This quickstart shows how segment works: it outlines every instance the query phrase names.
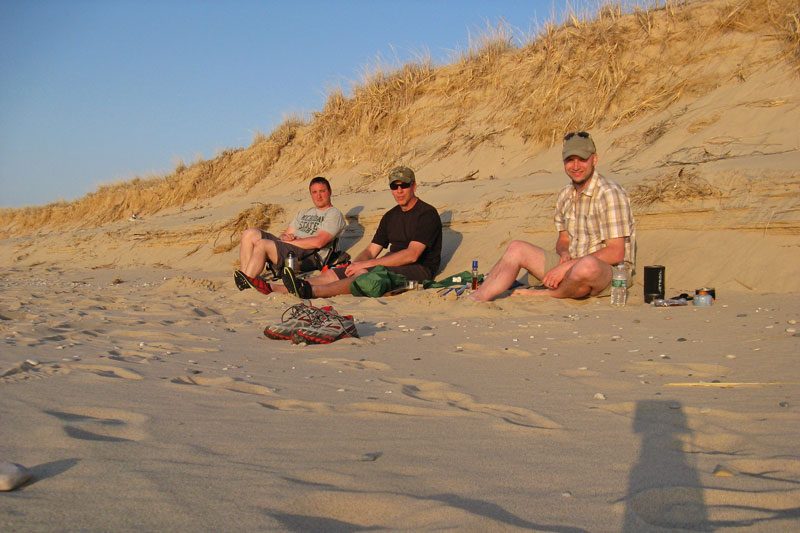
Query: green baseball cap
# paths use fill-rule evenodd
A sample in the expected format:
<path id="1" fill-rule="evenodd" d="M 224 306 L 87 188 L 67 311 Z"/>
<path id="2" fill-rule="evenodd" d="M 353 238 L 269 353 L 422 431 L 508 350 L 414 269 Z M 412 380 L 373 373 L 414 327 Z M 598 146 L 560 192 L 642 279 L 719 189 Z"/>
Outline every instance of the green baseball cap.
<path id="1" fill-rule="evenodd" d="M 562 152 L 562 161 L 576 154 L 582 159 L 588 159 L 592 154 L 596 153 L 596 147 L 589 133 L 583 132 L 575 132 L 567 134 L 564 138 L 564 142 Z"/>
<path id="2" fill-rule="evenodd" d="M 389 172 L 388 179 L 390 184 L 399 181 L 403 183 L 411 184 L 415 183 L 415 176 L 414 172 L 410 168 L 403 166 L 398 166 Z"/>

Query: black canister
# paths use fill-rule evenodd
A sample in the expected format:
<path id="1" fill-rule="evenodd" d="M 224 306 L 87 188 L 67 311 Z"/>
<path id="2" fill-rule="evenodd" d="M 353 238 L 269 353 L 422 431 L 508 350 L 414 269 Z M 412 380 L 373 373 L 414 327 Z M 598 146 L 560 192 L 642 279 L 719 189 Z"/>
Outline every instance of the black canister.
<path id="1" fill-rule="evenodd" d="M 664 299 L 665 295 L 665 267 L 661 265 L 644 266 L 644 300 L 646 303 L 650 303 L 655 299 Z"/>

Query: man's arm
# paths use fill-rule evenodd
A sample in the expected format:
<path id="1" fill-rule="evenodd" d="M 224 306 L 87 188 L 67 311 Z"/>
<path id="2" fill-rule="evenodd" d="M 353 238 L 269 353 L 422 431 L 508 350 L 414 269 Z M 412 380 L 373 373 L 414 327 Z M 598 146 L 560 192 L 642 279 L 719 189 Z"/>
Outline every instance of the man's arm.
<path id="1" fill-rule="evenodd" d="M 613 266 L 623 261 L 625 257 L 625 243 L 626 237 L 607 239 L 605 242 L 606 246 L 603 248 L 591 254 L 602 261 Z"/>
<path id="2" fill-rule="evenodd" d="M 294 240 L 295 238 L 294 234 L 296 230 L 293 226 L 289 226 L 279 234 L 278 238 L 282 241 L 289 242 Z"/>
<path id="3" fill-rule="evenodd" d="M 368 268 L 379 265 L 386 266 L 401 266 L 415 263 L 427 246 L 419 241 L 410 241 L 408 248 L 395 252 L 388 253 L 382 257 L 373 259 L 369 261 L 369 265 L 364 268 Z"/>
<path id="4" fill-rule="evenodd" d="M 563 263 L 570 260 L 571 256 L 569 250 L 570 238 L 568 232 L 565 230 L 561 230 L 558 235 L 556 245 L 556 252 L 560 257 L 559 264 Z"/>
<path id="5" fill-rule="evenodd" d="M 347 267 L 346 274 L 349 276 L 360 270 L 370 268 L 381 265 L 386 267 L 393 266 L 401 266 L 415 263 L 426 247 L 424 244 L 417 241 L 411 241 L 407 249 L 389 253 L 379 258 L 377 256 L 383 248 L 380 245 L 373 243 L 359 255 L 356 258 L 352 264 Z"/>
<path id="6" fill-rule="evenodd" d="M 284 241 L 289 242 L 293 245 L 303 249 L 317 249 L 322 248 L 327 245 L 333 240 L 333 236 L 329 233 L 321 229 L 316 235 L 310 237 L 297 239 L 294 236 L 293 231 L 290 235 L 285 232 L 279 237 Z M 283 237 L 287 235 L 287 239 Z"/>
<path id="7" fill-rule="evenodd" d="M 383 249 L 383 247 L 375 243 L 370 243 L 366 248 L 355 257 L 344 273 L 349 277 L 358 271 L 375 265 L 366 264 L 377 257 Z"/>

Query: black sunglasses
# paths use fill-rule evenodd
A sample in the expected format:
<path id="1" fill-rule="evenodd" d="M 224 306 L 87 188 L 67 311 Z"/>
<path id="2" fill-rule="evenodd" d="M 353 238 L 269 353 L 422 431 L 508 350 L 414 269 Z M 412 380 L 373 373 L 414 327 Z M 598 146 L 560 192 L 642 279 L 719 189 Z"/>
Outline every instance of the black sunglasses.
<path id="1" fill-rule="evenodd" d="M 580 132 L 573 132 L 569 133 L 564 136 L 564 141 L 567 141 L 576 135 L 583 138 L 589 138 L 589 133 L 582 131 Z"/>
<path id="2" fill-rule="evenodd" d="M 396 183 L 392 183 L 389 185 L 391 190 L 396 190 L 399 188 L 406 189 L 410 188 L 412 184 L 410 183 L 398 182 L 394 182 Z"/>

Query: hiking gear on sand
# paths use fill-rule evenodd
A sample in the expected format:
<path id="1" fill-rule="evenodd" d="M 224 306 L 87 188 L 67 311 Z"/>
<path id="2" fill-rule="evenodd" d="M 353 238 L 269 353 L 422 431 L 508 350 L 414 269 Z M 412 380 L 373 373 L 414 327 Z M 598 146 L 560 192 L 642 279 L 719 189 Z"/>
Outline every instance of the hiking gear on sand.
<path id="1" fill-rule="evenodd" d="M 404 287 L 407 280 L 405 276 L 388 270 L 384 266 L 380 265 L 373 268 L 368 272 L 354 279 L 350 285 L 350 291 L 353 296 L 372 297 L 380 297 L 392 290 L 400 287 Z"/>
<path id="2" fill-rule="evenodd" d="M 234 275 L 235 280 L 240 290 L 243 290 L 240 285 L 240 281 L 247 284 L 248 287 L 254 288 L 263 294 L 267 295 L 272 293 L 273 291 L 269 283 L 259 277 L 253 278 L 237 270 Z"/>
<path id="3" fill-rule="evenodd" d="M 234 280 L 237 287 L 240 291 L 251 288 L 251 286 L 248 282 L 244 273 L 237 269 L 234 273 Z"/>
<path id="4" fill-rule="evenodd" d="M 303 342 L 310 344 L 328 344 L 343 338 L 354 337 L 358 338 L 359 336 L 352 316 L 341 316 L 337 314 L 328 314 L 327 319 L 316 325 L 301 328 L 294 332 L 292 336 L 293 343 L 297 344 Z"/>
<path id="5" fill-rule="evenodd" d="M 282 280 L 287 290 L 292 294 L 301 299 L 308 299 L 313 298 L 312 287 L 308 281 L 298 278 L 293 270 L 286 267 L 284 267 L 282 275 Z"/>
<path id="6" fill-rule="evenodd" d="M 303 302 L 287 308 L 282 315 L 280 323 L 268 326 L 264 330 L 264 335 L 270 339 L 281 340 L 291 340 L 293 333 L 302 328 L 311 327 L 318 325 L 327 320 L 331 314 L 337 314 L 330 305 L 319 308 L 312 306 Z"/>

